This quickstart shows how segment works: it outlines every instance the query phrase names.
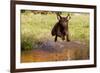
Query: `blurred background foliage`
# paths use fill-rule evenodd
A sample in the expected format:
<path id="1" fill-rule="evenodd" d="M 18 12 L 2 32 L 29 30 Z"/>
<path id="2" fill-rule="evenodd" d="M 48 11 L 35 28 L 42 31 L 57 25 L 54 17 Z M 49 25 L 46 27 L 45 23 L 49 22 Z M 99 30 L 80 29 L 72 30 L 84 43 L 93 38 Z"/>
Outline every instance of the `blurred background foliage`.
<path id="1" fill-rule="evenodd" d="M 60 14 L 62 16 L 67 16 L 67 15 L 69 12 L 60 12 L 48 11 L 44 11 L 28 10 L 21 10 L 21 48 L 22 52 L 24 50 L 28 50 L 37 49 L 39 44 L 40 44 L 44 41 L 49 40 L 54 40 L 54 37 L 52 37 L 51 32 L 51 31 L 53 27 L 56 23 L 58 21 L 57 18 L 57 14 Z M 77 40 L 81 42 L 85 42 L 88 46 L 89 44 L 89 23 L 90 25 L 89 20 L 89 13 L 72 13 L 70 12 L 70 14 L 71 18 L 69 22 L 69 27 L 70 37 L 71 41 L 73 41 Z"/>

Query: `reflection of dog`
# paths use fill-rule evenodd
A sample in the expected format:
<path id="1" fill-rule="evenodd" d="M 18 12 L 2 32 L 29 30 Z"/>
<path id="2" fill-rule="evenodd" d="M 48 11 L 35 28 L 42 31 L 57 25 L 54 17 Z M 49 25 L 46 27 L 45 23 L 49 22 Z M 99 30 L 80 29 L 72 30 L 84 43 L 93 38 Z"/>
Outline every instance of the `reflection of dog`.
<path id="1" fill-rule="evenodd" d="M 55 43 L 57 41 L 57 37 L 61 37 L 63 41 L 64 39 L 65 41 L 65 35 L 66 37 L 66 41 L 70 41 L 69 38 L 68 24 L 68 20 L 69 21 L 71 17 L 70 18 L 70 14 L 69 14 L 65 17 L 63 17 L 58 14 L 57 17 L 58 21 L 59 20 L 54 26 L 51 32 L 52 36 L 55 36 Z"/>

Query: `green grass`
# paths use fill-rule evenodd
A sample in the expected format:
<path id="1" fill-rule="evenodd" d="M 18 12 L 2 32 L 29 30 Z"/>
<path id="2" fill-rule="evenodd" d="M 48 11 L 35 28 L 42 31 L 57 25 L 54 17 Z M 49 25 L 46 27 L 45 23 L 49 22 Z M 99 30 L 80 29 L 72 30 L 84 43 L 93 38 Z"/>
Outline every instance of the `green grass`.
<path id="1" fill-rule="evenodd" d="M 71 21 L 70 19 L 69 29 L 71 36 L 72 39 L 75 40 L 85 41 L 86 39 L 86 41 L 89 40 L 89 15 L 85 14 L 80 14 L 82 15 L 73 15 Z"/>
<path id="2" fill-rule="evenodd" d="M 53 27 L 57 21 L 56 14 L 53 13 L 44 15 L 39 13 L 37 14 L 35 14 L 30 11 L 25 11 L 27 12 L 21 13 L 21 49 L 23 50 L 27 50 L 36 49 L 39 43 L 40 43 L 46 40 L 54 40 L 54 37 L 52 37 L 51 32 L 51 31 Z M 78 14 L 78 15 L 74 13 L 72 13 L 71 18 L 69 22 L 69 27 L 70 37 L 71 41 L 75 41 L 75 40 L 83 42 L 85 42 L 88 46 L 89 42 L 89 14 Z M 66 14 L 67 13 L 63 13 L 62 16 L 65 16 Z"/>

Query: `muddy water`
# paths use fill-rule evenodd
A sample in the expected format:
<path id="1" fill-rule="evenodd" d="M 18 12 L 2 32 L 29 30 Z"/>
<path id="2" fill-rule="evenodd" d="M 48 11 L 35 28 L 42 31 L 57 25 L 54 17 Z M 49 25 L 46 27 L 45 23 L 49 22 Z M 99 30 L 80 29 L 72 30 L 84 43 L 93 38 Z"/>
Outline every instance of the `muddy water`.
<path id="1" fill-rule="evenodd" d="M 72 60 L 78 60 L 89 59 L 89 50 L 87 46 L 85 44 L 78 41 L 70 42 L 59 42 L 61 41 L 57 42 L 50 41 L 46 41 L 44 42 L 37 47 L 39 48 L 29 51 L 25 51 L 21 53 L 21 62 L 42 62 L 53 61 L 57 61 Z"/>

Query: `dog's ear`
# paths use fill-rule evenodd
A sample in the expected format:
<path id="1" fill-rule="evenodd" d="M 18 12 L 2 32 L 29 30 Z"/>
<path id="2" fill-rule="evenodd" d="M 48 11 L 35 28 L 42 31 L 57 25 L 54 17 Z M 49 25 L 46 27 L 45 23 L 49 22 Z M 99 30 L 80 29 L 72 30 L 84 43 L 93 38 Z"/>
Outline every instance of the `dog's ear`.
<path id="1" fill-rule="evenodd" d="M 60 20 L 62 18 L 60 14 L 57 14 L 57 19 Z"/>
<path id="2" fill-rule="evenodd" d="M 71 18 L 70 14 L 68 12 L 67 18 L 66 16 L 67 20 L 68 20 L 72 19 Z"/>

